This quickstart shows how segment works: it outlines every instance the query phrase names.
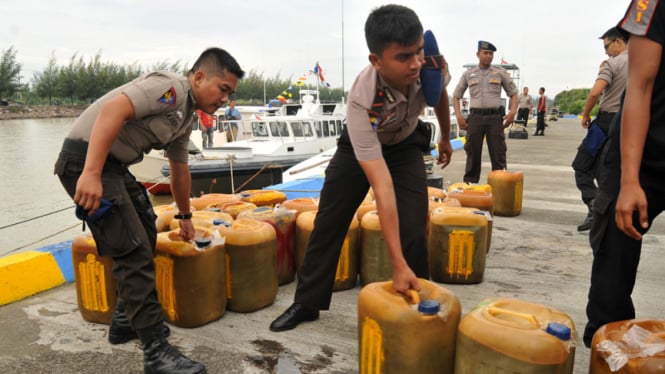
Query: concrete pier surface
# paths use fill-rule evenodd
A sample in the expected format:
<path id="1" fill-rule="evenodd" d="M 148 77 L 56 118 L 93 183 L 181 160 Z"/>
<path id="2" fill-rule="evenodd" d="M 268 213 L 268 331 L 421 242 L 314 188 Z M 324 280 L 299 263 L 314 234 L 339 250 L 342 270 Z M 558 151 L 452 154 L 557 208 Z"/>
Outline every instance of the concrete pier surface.
<path id="1" fill-rule="evenodd" d="M 587 233 L 578 233 L 576 227 L 585 217 L 586 209 L 575 186 L 571 162 L 584 133 L 577 119 L 560 119 L 549 123 L 544 136 L 526 139 L 508 139 L 508 170 L 524 172 L 523 209 L 517 217 L 495 217 L 491 248 L 487 256 L 484 280 L 475 285 L 439 284 L 459 296 L 464 314 L 488 297 L 515 298 L 541 304 L 564 311 L 572 317 L 579 333 L 586 323 L 585 309 L 592 258 Z M 295 282 L 280 287 L 275 304 L 256 312 L 244 314 L 227 311 L 222 318 L 199 328 L 188 329 L 173 327 L 170 341 L 191 357 L 206 364 L 210 373 L 358 373 L 357 299 L 360 287 L 335 293 L 330 311 L 322 312 L 319 321 L 303 324 L 293 331 L 274 333 L 268 330 L 269 323 L 291 304 L 295 288 Z M 107 326 L 85 322 L 77 309 L 75 284 L 70 283 L 22 300 L 0 307 L 0 372 L 21 374 L 50 373 L 142 373 L 142 353 L 138 341 L 112 347 L 107 341 Z M 638 318 L 665 319 L 665 303 L 663 296 L 662 248 L 665 241 L 665 227 L 660 216 L 645 237 L 636 287 L 633 296 Z M 451 165 L 442 172 L 445 182 L 461 182 L 466 156 L 461 150 L 454 153 Z M 587 373 L 590 353 L 578 337 L 574 373 Z M 490 167 L 486 147 L 481 182 L 485 183 Z"/>

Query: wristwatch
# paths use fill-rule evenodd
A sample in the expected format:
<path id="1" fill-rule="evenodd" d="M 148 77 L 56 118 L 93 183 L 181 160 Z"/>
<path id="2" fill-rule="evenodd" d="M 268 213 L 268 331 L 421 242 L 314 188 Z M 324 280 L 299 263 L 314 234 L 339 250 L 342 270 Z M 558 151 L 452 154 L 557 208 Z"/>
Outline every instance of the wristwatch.
<path id="1" fill-rule="evenodd" d="M 175 215 L 174 216 L 175 219 L 183 219 L 187 220 L 192 218 L 192 212 L 184 214 L 183 213 L 179 213 Z"/>

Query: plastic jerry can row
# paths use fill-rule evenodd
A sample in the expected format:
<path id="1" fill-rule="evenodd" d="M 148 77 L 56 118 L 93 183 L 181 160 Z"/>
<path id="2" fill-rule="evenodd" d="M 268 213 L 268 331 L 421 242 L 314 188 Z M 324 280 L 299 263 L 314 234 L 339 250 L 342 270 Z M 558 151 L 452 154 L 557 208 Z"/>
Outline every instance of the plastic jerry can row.
<path id="1" fill-rule="evenodd" d="M 359 372 L 363 374 L 394 373 L 525 373 L 572 373 L 575 349 L 570 337 L 576 333 L 572 319 L 564 313 L 548 307 L 513 299 L 487 299 L 462 318 L 459 300 L 451 291 L 434 283 L 420 279 L 420 294 L 408 300 L 394 291 L 391 282 L 377 282 L 365 286 L 359 294 L 358 307 Z"/>
<path id="2" fill-rule="evenodd" d="M 213 237 L 213 232 L 204 228 L 197 228 L 197 246 L 180 238 L 177 230 L 159 233 L 156 252 L 154 258 L 157 294 L 167 321 L 179 327 L 196 327 L 222 317 L 226 309 L 236 312 L 250 312 L 258 310 L 273 303 L 277 293 L 278 285 L 276 238 L 275 230 L 267 223 L 252 219 L 243 218 L 233 221 L 232 227 L 220 227 L 222 239 Z M 89 234 L 73 239 L 72 254 L 79 309 L 84 319 L 93 322 L 110 324 L 116 300 L 116 283 L 111 274 L 111 259 L 99 256 L 94 240 Z"/>

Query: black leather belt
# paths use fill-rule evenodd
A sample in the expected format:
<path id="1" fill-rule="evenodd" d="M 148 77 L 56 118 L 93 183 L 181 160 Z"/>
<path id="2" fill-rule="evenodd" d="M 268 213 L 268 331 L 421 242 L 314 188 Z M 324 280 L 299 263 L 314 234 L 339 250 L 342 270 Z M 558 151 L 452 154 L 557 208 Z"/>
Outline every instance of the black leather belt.
<path id="1" fill-rule="evenodd" d="M 612 117 L 617 114 L 614 112 L 600 111 L 599 113 L 598 111 L 598 116 L 605 116 Z"/>
<path id="2" fill-rule="evenodd" d="M 471 114 L 480 115 L 496 115 L 501 114 L 501 112 L 499 108 L 471 108 L 470 111 Z"/>

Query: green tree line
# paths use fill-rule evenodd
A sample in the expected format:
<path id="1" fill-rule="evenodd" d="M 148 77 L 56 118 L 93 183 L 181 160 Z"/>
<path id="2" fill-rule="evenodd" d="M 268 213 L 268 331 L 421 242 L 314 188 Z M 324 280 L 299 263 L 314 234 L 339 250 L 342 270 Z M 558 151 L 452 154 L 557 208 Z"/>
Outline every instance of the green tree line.
<path id="1" fill-rule="evenodd" d="M 555 97 L 553 105 L 559 107 L 559 111 L 563 113 L 569 113 L 579 115 L 583 112 L 587 97 L 590 91 L 590 88 L 580 88 L 576 89 L 573 89 L 560 92 Z M 598 107 L 597 104 L 590 114 L 594 117 L 597 113 Z"/>
<path id="2" fill-rule="evenodd" d="M 27 82 L 21 74 L 23 67 L 18 58 L 18 52 L 13 46 L 6 50 L 0 51 L 0 99 L 13 100 L 32 105 L 44 105 L 63 104 L 74 105 L 89 104 L 107 92 L 145 73 L 158 70 L 169 71 L 186 75 L 189 70 L 188 66 L 180 60 L 173 62 L 167 60 L 158 62 L 150 66 L 143 67 L 136 63 L 124 65 L 102 60 L 101 52 L 88 59 L 75 53 L 70 58 L 66 65 L 58 65 L 54 51 L 49 58 L 46 67 L 34 73 Z M 292 78 L 282 78 L 278 75 L 271 78 L 264 77 L 263 73 L 252 69 L 247 72 L 244 79 L 240 80 L 234 98 L 240 105 L 261 105 L 280 96 L 298 101 L 298 88 Z M 340 101 L 344 95 L 343 89 L 322 87 L 320 91 L 321 101 Z"/>

